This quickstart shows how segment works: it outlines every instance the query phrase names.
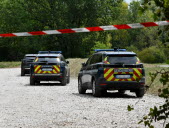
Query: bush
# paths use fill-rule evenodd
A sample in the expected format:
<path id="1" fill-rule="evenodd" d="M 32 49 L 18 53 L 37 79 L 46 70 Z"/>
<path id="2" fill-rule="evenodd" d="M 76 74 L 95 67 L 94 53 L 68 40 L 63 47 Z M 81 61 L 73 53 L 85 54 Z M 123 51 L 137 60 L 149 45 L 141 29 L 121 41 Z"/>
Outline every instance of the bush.
<path id="1" fill-rule="evenodd" d="M 138 48 L 132 45 L 127 47 L 126 46 L 127 51 L 132 51 L 136 53 L 138 53 Z"/>
<path id="2" fill-rule="evenodd" d="M 166 63 L 169 64 L 169 60 L 166 60 Z"/>
<path id="3" fill-rule="evenodd" d="M 162 63 L 166 61 L 166 57 L 163 50 L 160 49 L 153 46 L 148 48 L 147 48 L 142 51 L 138 53 L 138 55 L 141 61 L 145 63 Z"/>

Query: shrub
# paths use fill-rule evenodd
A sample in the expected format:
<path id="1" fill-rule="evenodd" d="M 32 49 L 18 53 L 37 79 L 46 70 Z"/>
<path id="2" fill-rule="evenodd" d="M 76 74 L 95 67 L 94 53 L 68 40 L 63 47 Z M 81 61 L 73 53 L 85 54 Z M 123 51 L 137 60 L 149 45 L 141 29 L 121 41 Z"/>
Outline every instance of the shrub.
<path id="1" fill-rule="evenodd" d="M 146 48 L 142 51 L 138 53 L 138 55 L 141 61 L 145 63 L 162 63 L 166 61 L 166 57 L 163 51 L 163 50 L 160 49 L 153 46 L 152 47 Z"/>

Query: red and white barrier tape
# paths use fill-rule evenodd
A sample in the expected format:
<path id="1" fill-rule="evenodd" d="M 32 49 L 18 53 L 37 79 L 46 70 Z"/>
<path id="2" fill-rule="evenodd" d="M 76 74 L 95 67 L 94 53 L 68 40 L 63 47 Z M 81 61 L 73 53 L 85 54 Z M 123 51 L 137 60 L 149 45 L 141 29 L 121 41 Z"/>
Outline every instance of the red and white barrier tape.
<path id="1" fill-rule="evenodd" d="M 55 30 L 39 31 L 28 32 L 12 33 L 0 34 L 0 37 L 12 37 L 25 36 L 42 35 L 60 34 L 69 33 L 75 33 L 84 32 L 101 31 L 113 30 L 124 29 L 131 29 L 147 27 L 162 26 L 169 25 L 169 21 L 160 21 L 156 22 L 150 22 L 140 23 L 130 24 L 114 25 L 103 26 L 91 27 L 80 28 L 64 29 Z"/>

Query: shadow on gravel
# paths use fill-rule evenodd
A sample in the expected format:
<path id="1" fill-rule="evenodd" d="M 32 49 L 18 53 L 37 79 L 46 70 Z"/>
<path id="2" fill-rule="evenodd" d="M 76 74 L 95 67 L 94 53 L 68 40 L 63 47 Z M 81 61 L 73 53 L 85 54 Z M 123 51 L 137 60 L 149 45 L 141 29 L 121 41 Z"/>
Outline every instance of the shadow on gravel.
<path id="1" fill-rule="evenodd" d="M 94 97 L 92 94 L 92 93 L 81 94 L 77 93 L 73 93 L 73 95 L 74 95 L 85 98 L 138 98 L 136 96 L 132 96 L 127 94 L 121 94 L 117 92 L 107 92 L 109 93 L 102 95 L 104 96 L 98 97 Z"/>
<path id="2" fill-rule="evenodd" d="M 31 87 L 36 86 L 50 86 L 48 87 L 53 86 L 63 86 L 59 83 L 41 83 L 39 84 L 32 85 L 28 84 L 24 85 L 27 86 L 33 86 Z"/>
<path id="3" fill-rule="evenodd" d="M 30 77 L 30 74 L 25 74 L 25 76 L 21 76 L 20 74 L 16 76 L 19 77 Z"/>

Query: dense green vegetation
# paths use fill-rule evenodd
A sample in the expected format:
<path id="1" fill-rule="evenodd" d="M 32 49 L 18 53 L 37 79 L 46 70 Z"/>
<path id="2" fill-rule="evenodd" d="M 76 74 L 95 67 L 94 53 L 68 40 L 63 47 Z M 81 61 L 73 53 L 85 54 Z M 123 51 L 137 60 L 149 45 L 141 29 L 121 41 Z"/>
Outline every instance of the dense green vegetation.
<path id="1" fill-rule="evenodd" d="M 72 28 L 87 27 L 106 25 L 122 24 L 133 23 L 146 22 L 150 22 L 154 21 L 154 11 L 159 8 L 156 4 L 152 2 L 151 6 L 145 2 L 144 3 L 146 9 L 140 7 L 143 1 L 138 2 L 134 1 L 129 5 L 123 0 L 70 0 L 37 0 L 39 1 L 31 0 L 17 0 L 13 1 L 9 0 L 0 0 L 0 8 L 0 33 L 26 32 L 33 31 L 51 30 Z M 150 47 L 154 47 L 154 49 L 159 49 L 160 53 L 164 55 L 164 59 L 160 60 L 161 63 L 169 59 L 167 55 L 169 49 L 164 50 L 163 46 L 168 40 L 168 35 L 166 32 L 166 27 L 154 27 L 152 28 L 135 29 L 129 30 L 107 31 L 102 32 L 80 33 L 57 35 L 48 35 L 42 36 L 24 37 L 2 38 L 0 40 L 0 61 L 14 61 L 19 60 L 23 58 L 24 54 L 32 53 L 36 53 L 40 50 L 62 50 L 66 58 L 82 57 L 86 57 L 91 54 L 91 51 L 96 48 L 112 48 L 117 47 L 126 48 L 134 51 L 138 53 L 141 51 Z M 158 17 L 156 15 L 156 20 L 166 20 L 163 14 Z"/>

